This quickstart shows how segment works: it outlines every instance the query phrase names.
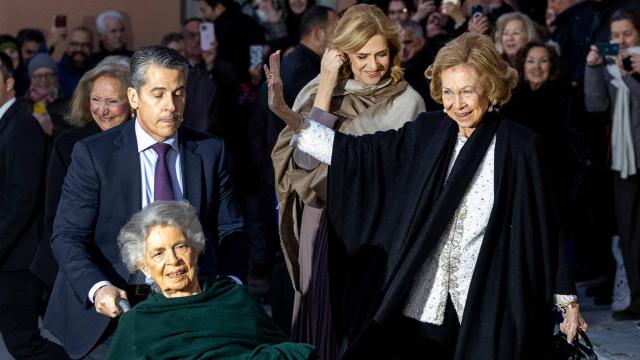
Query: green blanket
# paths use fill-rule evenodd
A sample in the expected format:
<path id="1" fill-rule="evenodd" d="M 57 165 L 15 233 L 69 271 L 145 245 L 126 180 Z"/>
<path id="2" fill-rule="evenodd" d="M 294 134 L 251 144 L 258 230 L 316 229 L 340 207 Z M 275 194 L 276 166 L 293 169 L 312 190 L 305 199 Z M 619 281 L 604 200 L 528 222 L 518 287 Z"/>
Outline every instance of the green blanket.
<path id="1" fill-rule="evenodd" d="M 315 349 L 310 345 L 287 342 L 286 336 L 273 322 L 258 303 L 251 298 L 243 286 L 236 284 L 228 278 L 221 278 L 213 282 L 203 282 L 203 292 L 196 295 L 177 298 L 167 298 L 157 293 L 150 295 L 148 299 L 138 304 L 121 317 L 108 354 L 107 359 L 258 359 L 264 360 L 279 359 L 309 359 Z"/>

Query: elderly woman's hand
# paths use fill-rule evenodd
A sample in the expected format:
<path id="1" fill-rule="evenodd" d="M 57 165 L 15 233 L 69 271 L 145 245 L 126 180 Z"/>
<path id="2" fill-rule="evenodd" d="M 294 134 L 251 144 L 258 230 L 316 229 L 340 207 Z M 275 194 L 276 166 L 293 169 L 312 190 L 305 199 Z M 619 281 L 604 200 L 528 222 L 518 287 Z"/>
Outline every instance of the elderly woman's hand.
<path id="1" fill-rule="evenodd" d="M 588 331 L 588 325 L 581 315 L 578 307 L 568 307 L 563 313 L 563 320 L 560 326 L 560 331 L 567 336 L 567 342 L 571 344 L 576 337 L 578 333 L 578 328 L 584 332 Z"/>
<path id="2" fill-rule="evenodd" d="M 296 128 L 300 126 L 300 118 L 296 113 L 291 110 L 284 100 L 282 81 L 280 75 L 280 50 L 279 50 L 269 56 L 269 66 L 263 64 L 263 67 L 268 86 L 268 105 L 271 111 L 291 127 Z"/>

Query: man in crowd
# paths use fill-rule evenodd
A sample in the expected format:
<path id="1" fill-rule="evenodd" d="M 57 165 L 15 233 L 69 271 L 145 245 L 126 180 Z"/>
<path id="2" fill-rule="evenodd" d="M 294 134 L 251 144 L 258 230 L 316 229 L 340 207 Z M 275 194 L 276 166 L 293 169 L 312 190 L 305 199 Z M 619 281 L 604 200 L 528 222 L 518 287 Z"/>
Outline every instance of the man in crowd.
<path id="1" fill-rule="evenodd" d="M 168 47 L 175 50 L 182 55 L 186 60 L 187 56 L 185 50 L 184 38 L 182 34 L 174 32 L 172 32 L 165 35 L 161 40 L 160 45 Z"/>
<path id="2" fill-rule="evenodd" d="M 250 59 L 249 47 L 252 45 L 262 44 L 264 41 L 264 31 L 254 19 L 242 13 L 238 4 L 233 0 L 198 0 L 198 5 L 205 21 L 209 21 L 215 23 L 215 28 L 216 40 L 218 44 L 217 53 L 217 58 L 231 64 L 236 68 L 237 76 L 241 82 L 249 83 L 250 79 L 249 71 Z"/>
<path id="3" fill-rule="evenodd" d="M 132 56 L 132 51 L 128 50 L 126 46 L 126 29 L 123 15 L 117 11 L 111 10 L 107 10 L 98 15 L 96 19 L 96 27 L 100 38 L 99 51 L 93 55 L 91 60 L 92 64 L 96 64 L 107 56 L 116 55 L 121 55 Z"/>
<path id="4" fill-rule="evenodd" d="M 42 337 L 38 325 L 40 302 L 42 291 L 40 281 L 28 270 L 37 247 L 43 201 L 42 191 L 45 167 L 45 136 L 36 119 L 17 102 L 15 96 L 13 72 L 11 59 L 5 53 L 0 53 L 0 200 L 0 270 L 0 329 L 5 345 L 13 357 L 20 359 L 65 359 L 66 355 L 61 347 Z"/>
<path id="5" fill-rule="evenodd" d="M 45 325 L 62 343 L 71 358 L 104 359 L 117 322 L 113 319 L 122 314 L 115 302 L 120 298 L 128 299 L 133 305 L 143 300 L 150 290 L 144 275 L 139 272 L 130 276 L 122 261 L 116 241 L 120 229 L 133 214 L 150 203 L 162 200 L 187 200 L 195 207 L 209 241 L 200 263 L 200 276 L 224 274 L 245 278 L 248 264 L 242 218 L 235 200 L 227 154 L 223 142 L 218 138 L 181 126 L 184 108 L 187 62 L 175 50 L 160 46 L 148 46 L 135 51 L 131 61 L 130 86 L 128 90 L 129 103 L 136 114 L 135 118 L 107 132 L 78 142 L 72 155 L 72 162 L 66 177 L 53 229 L 52 250 L 60 267 L 45 319 Z"/>
<path id="6" fill-rule="evenodd" d="M 200 41 L 200 32 L 199 28 L 201 23 L 202 23 L 202 19 L 198 18 L 191 18 L 184 21 L 182 25 L 182 35 L 184 39 L 184 48 L 186 56 L 190 66 L 194 66 L 202 62 L 202 53 Z"/>
<path id="7" fill-rule="evenodd" d="M 337 15 L 332 9 L 322 6 L 314 6 L 306 11 L 301 19 L 300 32 L 300 42 L 290 54 L 283 59 L 281 76 L 283 81 L 285 102 L 290 106 L 292 106 L 296 96 L 305 85 L 319 74 L 321 57 L 332 37 L 334 28 L 337 21 Z"/>
<path id="8" fill-rule="evenodd" d="M 93 47 L 93 39 L 91 30 L 84 27 L 79 27 L 72 30 L 68 42 L 67 49 L 58 64 L 58 77 L 61 92 L 65 98 L 70 99 L 82 75 L 92 67 L 89 61 Z"/>
<path id="9" fill-rule="evenodd" d="M 402 65 L 405 70 L 405 79 L 423 98 L 428 110 L 439 110 L 442 106 L 436 103 L 430 96 L 429 83 L 424 74 L 425 69 L 432 63 L 435 57 L 435 53 L 430 47 L 426 46 L 426 41 L 423 30 L 419 23 L 410 20 L 406 20 L 400 23 L 401 29 L 401 40 L 403 44 L 401 57 Z"/>

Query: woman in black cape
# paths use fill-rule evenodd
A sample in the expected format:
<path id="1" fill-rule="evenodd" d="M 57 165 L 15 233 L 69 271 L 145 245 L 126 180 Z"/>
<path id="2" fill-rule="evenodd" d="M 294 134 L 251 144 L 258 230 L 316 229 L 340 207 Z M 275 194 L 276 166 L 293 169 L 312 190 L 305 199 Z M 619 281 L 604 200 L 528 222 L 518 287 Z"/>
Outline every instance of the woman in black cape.
<path id="1" fill-rule="evenodd" d="M 540 137 L 527 129 L 503 118 L 494 107 L 508 102 L 518 74 L 501 59 L 489 37 L 466 33 L 443 47 L 425 74 L 431 79 L 431 96 L 445 107 L 443 112 L 423 113 L 399 130 L 356 137 L 336 133 L 310 119 L 303 119 L 284 104 L 279 76 L 279 56 L 274 54 L 265 70 L 269 83 L 269 103 L 272 110 L 299 134 L 294 146 L 329 165 L 328 214 L 333 235 L 329 244 L 329 265 L 334 322 L 345 350 L 344 359 L 384 358 L 485 359 L 542 359 L 547 356 L 554 326 L 554 309 L 561 309 L 564 319 L 560 328 L 572 342 L 580 328 L 585 332 L 587 327 L 578 310 L 574 284 L 568 272 L 544 169 Z"/>

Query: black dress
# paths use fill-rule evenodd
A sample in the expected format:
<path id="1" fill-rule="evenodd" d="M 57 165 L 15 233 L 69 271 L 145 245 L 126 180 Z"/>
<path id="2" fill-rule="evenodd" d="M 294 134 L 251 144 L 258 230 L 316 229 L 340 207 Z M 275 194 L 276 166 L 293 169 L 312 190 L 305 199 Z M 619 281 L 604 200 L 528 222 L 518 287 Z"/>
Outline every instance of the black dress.
<path id="1" fill-rule="evenodd" d="M 548 195 L 548 186 L 542 165 L 541 140 L 533 132 L 492 112 L 488 113 L 461 150 L 445 184 L 446 173 L 458 132 L 457 125 L 442 112 L 421 114 L 416 121 L 408 123 L 400 130 L 355 137 L 336 133 L 329 173 L 328 213 L 332 234 L 329 245 L 329 265 L 333 311 L 339 339 L 347 348 L 344 359 L 390 358 L 398 355 L 398 344 L 390 344 L 392 324 L 401 316 L 416 275 L 443 234 L 495 135 L 495 199 L 473 275 L 457 340 L 454 359 L 540 359 L 544 357 L 554 329 L 553 294 L 576 294 L 573 283 L 564 267 L 564 257 Z M 421 354 L 429 354 L 427 347 Z"/>

